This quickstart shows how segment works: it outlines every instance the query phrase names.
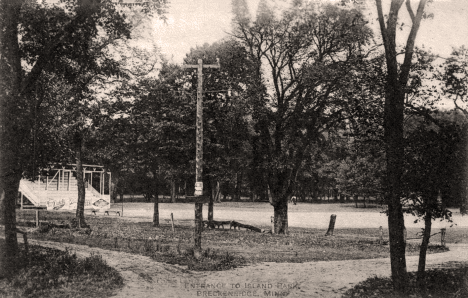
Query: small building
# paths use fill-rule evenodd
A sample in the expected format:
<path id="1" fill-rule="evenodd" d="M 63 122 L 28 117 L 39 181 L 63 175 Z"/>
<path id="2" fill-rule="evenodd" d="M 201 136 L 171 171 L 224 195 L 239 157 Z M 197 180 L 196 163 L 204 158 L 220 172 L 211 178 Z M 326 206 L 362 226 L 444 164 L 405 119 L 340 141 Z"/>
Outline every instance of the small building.
<path id="1" fill-rule="evenodd" d="M 21 208 L 25 205 L 29 204 L 38 207 L 47 207 L 48 210 L 72 210 L 77 208 L 78 192 L 76 173 L 76 164 L 68 165 L 52 165 L 47 169 L 42 170 L 34 181 L 22 179 L 19 187 Z M 83 171 L 85 183 L 85 209 L 110 209 L 110 204 L 111 173 L 104 170 L 103 166 L 95 165 L 83 165 Z"/>

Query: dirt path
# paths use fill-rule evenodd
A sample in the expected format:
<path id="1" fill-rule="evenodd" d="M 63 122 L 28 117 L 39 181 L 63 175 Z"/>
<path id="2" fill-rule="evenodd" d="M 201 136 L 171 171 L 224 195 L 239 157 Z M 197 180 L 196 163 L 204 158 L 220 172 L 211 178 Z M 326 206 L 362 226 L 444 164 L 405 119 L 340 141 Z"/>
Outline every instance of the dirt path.
<path id="1" fill-rule="evenodd" d="M 390 276 L 390 263 L 388 258 L 378 259 L 298 263 L 264 263 L 228 271 L 210 272 L 193 272 L 185 270 L 181 267 L 157 262 L 147 257 L 120 252 L 111 251 L 80 245 L 31 240 L 31 243 L 58 249 L 69 248 L 80 256 L 87 256 L 91 253 L 102 255 L 109 265 L 120 271 L 125 280 L 125 286 L 115 297 L 162 297 L 166 298 L 175 297 L 187 298 L 196 297 L 331 297 L 340 297 L 345 291 L 361 281 L 373 276 Z M 453 266 L 460 262 L 468 264 L 468 245 L 449 244 L 450 251 L 445 253 L 427 255 L 428 268 L 447 266 Z M 418 257 L 407 257 L 408 271 L 416 271 Z"/>

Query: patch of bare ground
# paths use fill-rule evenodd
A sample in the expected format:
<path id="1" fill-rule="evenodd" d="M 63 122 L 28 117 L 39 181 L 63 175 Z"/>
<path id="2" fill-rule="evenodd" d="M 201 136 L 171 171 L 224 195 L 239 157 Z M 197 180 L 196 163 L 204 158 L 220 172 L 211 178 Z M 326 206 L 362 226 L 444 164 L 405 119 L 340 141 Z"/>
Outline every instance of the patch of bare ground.
<path id="1" fill-rule="evenodd" d="M 390 265 L 389 258 L 339 261 L 328 261 L 297 263 L 261 263 L 254 265 L 226 271 L 210 272 L 195 272 L 189 271 L 180 266 L 157 262 L 148 257 L 143 256 L 73 244 L 65 244 L 54 242 L 31 240 L 32 244 L 61 249 L 69 248 L 79 256 L 88 256 L 92 253 L 102 255 L 109 265 L 117 269 L 125 279 L 125 286 L 116 297 L 241 297 L 340 297 L 348 289 L 360 282 L 372 276 L 390 276 Z M 427 255 L 428 268 L 464 266 L 468 264 L 468 244 L 449 244 L 450 252 Z M 407 265 L 409 272 L 417 269 L 418 256 L 407 257 Z"/>

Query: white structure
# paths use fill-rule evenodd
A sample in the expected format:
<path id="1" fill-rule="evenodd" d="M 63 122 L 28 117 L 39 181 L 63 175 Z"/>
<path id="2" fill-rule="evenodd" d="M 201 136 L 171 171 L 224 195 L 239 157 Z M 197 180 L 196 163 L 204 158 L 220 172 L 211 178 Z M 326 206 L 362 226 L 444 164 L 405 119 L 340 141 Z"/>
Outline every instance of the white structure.
<path id="1" fill-rule="evenodd" d="M 35 181 L 31 181 L 26 179 L 21 179 L 19 190 L 21 194 L 21 208 L 26 198 L 35 206 L 46 206 L 48 210 L 57 210 L 61 209 L 70 210 L 77 209 L 78 192 L 76 174 L 76 165 L 72 165 L 62 166 L 52 166 L 47 170 L 45 175 L 39 175 Z M 83 171 L 85 182 L 85 209 L 110 209 L 110 197 L 111 173 L 105 172 L 102 166 L 92 165 L 83 165 Z M 106 184 L 108 189 L 107 194 L 105 194 Z M 107 184 L 106 182 L 106 174 L 109 178 Z"/>

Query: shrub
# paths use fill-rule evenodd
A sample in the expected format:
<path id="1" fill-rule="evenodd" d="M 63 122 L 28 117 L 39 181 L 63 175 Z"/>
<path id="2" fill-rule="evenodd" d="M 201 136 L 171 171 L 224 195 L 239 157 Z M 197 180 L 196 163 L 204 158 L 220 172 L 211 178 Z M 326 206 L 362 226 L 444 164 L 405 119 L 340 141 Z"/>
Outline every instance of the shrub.
<path id="1" fill-rule="evenodd" d="M 123 279 L 116 270 L 108 266 L 101 256 L 95 255 L 82 259 L 78 258 L 75 254 L 67 250 L 63 251 L 37 246 L 30 246 L 30 256 L 31 264 L 27 263 L 28 258 L 24 255 L 24 251 L 20 251 L 20 257 L 23 261 L 17 273 L 8 280 L 0 281 L 0 297 L 84 297 L 95 297 L 110 296 L 115 290 L 123 285 Z"/>
<path id="2" fill-rule="evenodd" d="M 417 287 L 416 280 L 416 273 L 414 272 L 408 273 L 410 288 L 407 294 L 403 296 L 401 293 L 394 293 L 391 278 L 372 277 L 360 283 L 345 293 L 342 297 L 381 297 L 388 298 L 411 297 L 468 297 L 468 268 L 453 268 L 451 269 L 441 269 L 427 270 L 425 278 L 425 293 L 420 293 Z"/>

